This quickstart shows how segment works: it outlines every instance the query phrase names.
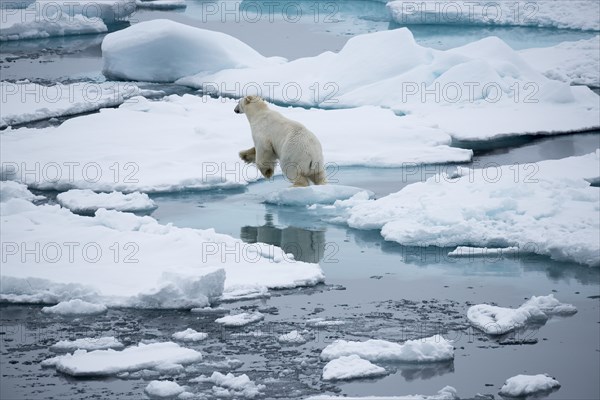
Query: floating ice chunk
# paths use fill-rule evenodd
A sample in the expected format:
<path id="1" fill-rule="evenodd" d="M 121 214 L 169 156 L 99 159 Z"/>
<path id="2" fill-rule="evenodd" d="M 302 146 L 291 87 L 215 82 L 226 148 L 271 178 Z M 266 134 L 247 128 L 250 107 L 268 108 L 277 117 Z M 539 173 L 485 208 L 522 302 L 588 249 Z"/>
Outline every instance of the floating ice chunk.
<path id="1" fill-rule="evenodd" d="M 435 362 L 452 360 L 454 357 L 454 349 L 452 343 L 441 336 L 438 335 L 421 339 L 409 340 L 401 344 L 396 343 L 383 340 L 377 340 L 371 339 L 364 342 L 337 340 L 333 343 L 327 346 L 321 353 L 321 359 L 326 360 L 332 360 L 343 356 L 356 355 L 363 359 L 375 362 L 380 361 L 407 362 Z"/>
<path id="2" fill-rule="evenodd" d="M 524 397 L 541 393 L 542 392 L 548 392 L 561 387 L 560 383 L 556 380 L 545 374 L 539 374 L 537 375 L 519 375 L 509 378 L 501 388 L 499 393 L 501 396 L 516 397 Z"/>
<path id="3" fill-rule="evenodd" d="M 122 343 L 113 336 L 108 337 L 92 338 L 84 338 L 73 340 L 62 340 L 51 346 L 51 350 L 56 351 L 71 351 L 79 349 L 88 351 L 93 350 L 116 349 L 124 347 Z"/>
<path id="4" fill-rule="evenodd" d="M 174 381 L 165 381 L 153 380 L 146 386 L 145 391 L 149 396 L 160 397 L 173 397 L 182 393 L 186 390 Z"/>
<path id="5" fill-rule="evenodd" d="M 241 285 L 239 286 L 233 286 L 228 288 L 223 294 L 220 299 L 222 301 L 235 301 L 252 299 L 259 298 L 266 298 L 271 297 L 267 287 L 260 285 Z"/>
<path id="6" fill-rule="evenodd" d="M 28 39 L 36 39 L 59 36 L 99 33 L 107 32 L 108 28 L 102 19 L 94 17 L 90 18 L 79 15 L 70 16 L 61 12 L 52 15 L 44 16 L 37 15 L 36 10 L 31 8 L 20 10 L 16 10 L 0 9 L 0 17 L 2 20 L 2 25 L 0 28 L 0 42 L 5 41 Z M 3 81 L 1 90 L 4 92 L 4 82 Z"/>
<path id="7" fill-rule="evenodd" d="M 266 195 L 265 202 L 273 204 L 282 205 L 295 206 L 317 204 L 332 204 L 337 200 L 346 200 L 361 192 L 368 192 L 370 197 L 374 194 L 363 189 L 349 186 L 335 185 L 313 185 L 306 187 L 292 187 L 273 192 Z"/>
<path id="8" fill-rule="evenodd" d="M 600 64 L 600 36 L 595 37 L 587 40 L 581 40 L 573 42 L 564 42 L 555 46 L 540 48 L 532 48 L 519 51 L 520 55 L 532 66 L 542 73 L 548 78 L 562 81 L 574 85 L 586 85 L 594 87 L 600 87 L 600 74 L 597 72 Z"/>
<path id="9" fill-rule="evenodd" d="M 518 247 L 522 253 L 536 253 L 561 261 L 570 261 L 593 266 L 600 266 L 600 245 L 597 235 L 600 227 L 598 219 L 600 192 L 585 180 L 597 176 L 600 169 L 600 160 L 597 152 L 588 155 L 515 166 L 492 167 L 485 169 L 471 169 L 460 178 L 450 178 L 442 172 L 425 181 L 408 185 L 398 192 L 373 201 L 367 201 L 357 204 L 348 210 L 348 223 L 351 227 L 363 229 L 380 229 L 384 238 L 404 245 L 424 247 L 430 246 L 449 247 L 460 245 L 483 247 Z"/>
<path id="10" fill-rule="evenodd" d="M 29 201 L 40 200 L 45 198 L 44 196 L 40 196 L 36 195 L 29 191 L 26 185 L 17 182 L 9 181 L 0 181 L 0 202 L 6 202 L 11 199 L 21 199 Z"/>
<path id="11" fill-rule="evenodd" d="M 361 358 L 357 355 L 354 354 L 349 356 L 343 356 L 330 361 L 324 366 L 322 376 L 323 380 L 347 380 L 359 378 L 368 378 L 386 375 L 387 371 L 383 368 Z"/>
<path id="12" fill-rule="evenodd" d="M 387 7 L 391 14 L 393 20 L 402 25 L 419 25 L 423 24 L 446 25 L 452 25 L 515 26 L 524 26 L 567 29 L 590 30 L 600 30 L 600 8 L 597 1 L 591 0 L 539 0 L 531 4 L 523 4 L 519 11 L 515 12 L 514 3 L 504 2 L 486 3 L 472 2 L 468 0 L 455 0 L 451 2 L 452 7 L 447 7 L 434 0 L 426 0 L 417 3 L 406 1 L 391 1 L 387 3 Z"/>
<path id="13" fill-rule="evenodd" d="M 164 10 L 168 10 L 183 9 L 187 7 L 186 0 L 136 0 L 136 4 L 138 8 L 145 9 Z"/>
<path id="14" fill-rule="evenodd" d="M 171 337 L 176 340 L 187 341 L 200 341 L 206 339 L 208 336 L 208 334 L 203 332 L 198 332 L 191 328 L 187 328 L 186 330 L 174 333 Z"/>
<path id="15" fill-rule="evenodd" d="M 491 248 L 483 247 L 483 248 L 464 246 L 458 246 L 456 249 L 448 253 L 448 257 L 492 257 L 496 258 L 498 257 L 502 257 L 502 255 L 517 254 L 520 252 L 518 247 Z"/>
<path id="16" fill-rule="evenodd" d="M 202 355 L 195 350 L 181 347 L 177 344 L 172 342 L 161 342 L 163 343 L 140 344 L 117 351 L 111 349 L 105 350 L 97 350 L 89 352 L 82 350 L 78 350 L 71 354 L 59 356 L 46 360 L 41 364 L 45 366 L 53 366 L 59 371 L 74 376 L 104 376 L 115 375 L 119 373 L 139 371 L 145 369 L 153 369 L 166 364 L 187 364 L 202 360 Z"/>
<path id="17" fill-rule="evenodd" d="M 80 299 L 72 299 L 72 300 L 61 302 L 54 306 L 48 307 L 42 307 L 42 313 L 61 315 L 90 315 L 103 313 L 107 311 L 107 307 L 103 304 L 97 304 L 84 301 Z"/>
<path id="18" fill-rule="evenodd" d="M 358 397 L 342 396 L 320 395 L 308 397 L 307 400 L 333 400 L 337 399 L 352 400 L 423 400 L 456 400 L 460 398 L 457 395 L 456 389 L 450 386 L 446 386 L 435 395 L 416 395 L 394 396 L 370 396 Z"/>
<path id="19" fill-rule="evenodd" d="M 242 313 L 234 315 L 230 315 L 219 318 L 214 321 L 226 327 L 239 327 L 243 326 L 260 321 L 264 319 L 264 315 L 259 312 L 253 312 L 249 313 Z"/>
<path id="20" fill-rule="evenodd" d="M 299 331 L 295 330 L 285 334 L 280 335 L 277 339 L 280 343 L 291 344 L 302 344 L 307 342 L 307 340 Z"/>
<path id="21" fill-rule="evenodd" d="M 545 296 L 533 296 L 517 309 L 506 308 L 484 304 L 480 304 L 470 307 L 467 312 L 467 317 L 472 325 L 490 335 L 500 335 L 525 326 L 531 323 L 544 323 L 551 315 L 572 315 L 578 311 L 573 305 L 560 303 L 552 294 Z"/>
<path id="22" fill-rule="evenodd" d="M 96 193 L 88 189 L 73 189 L 66 192 L 60 193 L 57 197 L 58 203 L 76 213 L 92 213 L 101 208 L 120 211 L 148 211 L 157 208 L 156 204 L 151 200 L 147 194 L 137 192 L 126 194 L 120 192 L 102 193 Z"/>
<path id="23" fill-rule="evenodd" d="M 225 375 L 218 372 L 214 372 L 209 378 L 203 375 L 197 378 L 192 379 L 191 382 L 210 382 L 219 387 L 217 388 L 213 387 L 213 390 L 218 397 L 237 397 L 253 398 L 259 395 L 261 391 L 265 389 L 265 385 L 260 384 L 256 384 L 245 374 L 236 376 L 231 373 Z"/>
<path id="24" fill-rule="evenodd" d="M 324 318 L 320 317 L 318 318 L 313 318 L 306 321 L 306 324 L 310 326 L 319 327 L 336 326 L 343 325 L 347 322 L 340 320 L 328 320 Z"/>
<path id="25" fill-rule="evenodd" d="M 57 117 L 74 115 L 98 110 L 102 108 L 116 106 L 122 103 L 127 99 L 141 94 L 142 92 L 135 83 L 113 82 L 92 83 L 88 82 L 79 82 L 68 84 L 57 83 L 51 86 L 47 86 L 29 82 L 0 82 L 0 90 L 3 94 L 0 106 L 0 127 L 11 125 L 20 124 Z"/>
<path id="26" fill-rule="evenodd" d="M 137 80 L 157 82 L 172 82 L 182 77 L 202 72 L 213 72 L 223 69 L 265 66 L 282 60 L 263 56 L 249 46 L 237 39 L 224 33 L 196 28 L 169 20 L 157 19 L 136 24 L 106 36 L 102 44 L 102 52 L 104 64 L 103 72 L 107 77 L 128 80 Z"/>

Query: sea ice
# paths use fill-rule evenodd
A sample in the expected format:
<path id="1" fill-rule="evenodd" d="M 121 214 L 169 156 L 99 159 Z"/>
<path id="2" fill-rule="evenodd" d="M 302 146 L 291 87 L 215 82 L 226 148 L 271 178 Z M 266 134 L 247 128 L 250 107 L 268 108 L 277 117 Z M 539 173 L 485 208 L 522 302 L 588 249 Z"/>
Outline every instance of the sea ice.
<path id="1" fill-rule="evenodd" d="M 278 342 L 286 344 L 302 344 L 307 342 L 307 340 L 302 334 L 302 333 L 296 330 L 293 330 L 288 333 L 280 335 L 277 337 Z"/>
<path id="2" fill-rule="evenodd" d="M 101 33 L 105 32 L 109 29 L 101 18 L 90 18 L 80 15 L 71 16 L 61 13 L 50 15 L 47 17 L 41 17 L 37 15 L 35 10 L 30 9 L 24 10 L 14 10 L 1 8 L 0 11 L 0 17 L 2 21 L 0 28 L 0 42 L 5 41 L 28 39 L 36 39 L 59 36 L 86 34 Z M 2 86 L 0 90 L 5 91 L 4 82 Z M 0 127 L 3 123 L 0 119 Z"/>
<path id="3" fill-rule="evenodd" d="M 50 347 L 51 350 L 56 351 L 73 351 L 78 349 L 90 351 L 91 350 L 118 349 L 125 347 L 119 340 L 112 336 L 107 337 L 91 338 L 83 338 L 72 340 L 61 340 Z"/>
<path id="4" fill-rule="evenodd" d="M 214 321 L 226 327 L 239 327 L 263 320 L 265 316 L 259 312 L 252 312 L 250 313 L 242 313 L 234 315 L 230 315 L 219 318 Z"/>
<path id="5" fill-rule="evenodd" d="M 519 375 L 509 378 L 501 388 L 499 393 L 501 396 L 516 397 L 524 397 L 550 391 L 560 388 L 560 383 L 556 380 L 545 374 L 539 374 L 537 375 Z"/>
<path id="6" fill-rule="evenodd" d="M 292 187 L 273 192 L 266 195 L 265 202 L 272 204 L 294 206 L 318 204 L 332 204 L 337 200 L 346 200 L 360 192 L 365 191 L 364 189 L 349 186 L 335 185 L 330 184 L 328 185 L 314 185 L 306 187 Z M 371 197 L 374 194 L 367 191 Z"/>
<path id="7" fill-rule="evenodd" d="M 136 0 L 136 4 L 138 8 L 143 9 L 166 10 L 185 9 L 187 5 L 185 0 Z"/>
<path id="8" fill-rule="evenodd" d="M 147 211 L 155 209 L 158 206 L 144 193 L 136 192 L 124 194 L 120 192 L 102 193 L 96 193 L 88 189 L 74 189 L 58 194 L 56 199 L 59 204 L 77 213 L 92 213 L 101 208 L 120 211 Z"/>
<path id="9" fill-rule="evenodd" d="M 41 200 L 46 197 L 35 195 L 30 191 L 28 189 L 26 185 L 17 182 L 9 181 L 0 181 L 0 202 L 6 202 L 11 199 L 22 199 L 28 201 Z"/>
<path id="10" fill-rule="evenodd" d="M 182 347 L 172 342 L 161 342 L 163 343 L 141 344 L 118 351 L 110 349 L 90 351 L 78 350 L 73 353 L 54 357 L 41 362 L 43 366 L 53 366 L 59 371 L 74 376 L 109 376 L 124 372 L 131 372 L 157 368 L 162 365 L 177 364 L 188 364 L 202 360 L 202 355 L 195 350 Z"/>
<path id="11" fill-rule="evenodd" d="M 533 296 L 518 308 L 514 309 L 482 304 L 475 305 L 469 308 L 467 312 L 467 317 L 472 325 L 490 335 L 501 335 L 519 328 L 531 323 L 544 323 L 551 315 L 572 315 L 578 311 L 573 305 L 560 303 L 552 294 L 545 296 Z"/>
<path id="12" fill-rule="evenodd" d="M 383 368 L 361 358 L 357 355 L 354 354 L 349 356 L 344 356 L 331 360 L 324 366 L 322 376 L 323 380 L 347 380 L 359 378 L 368 378 L 386 375 L 387 371 Z"/>
<path id="13" fill-rule="evenodd" d="M 364 342 L 340 340 L 335 341 L 324 349 L 321 353 L 321 360 L 332 360 L 344 356 L 356 355 L 363 359 L 375 362 L 380 361 L 407 362 L 435 362 L 451 360 L 454 358 L 454 349 L 452 343 L 438 335 L 426 338 L 412 340 L 408 340 L 402 344 L 381 340 L 377 340 L 371 339 Z"/>
<path id="14" fill-rule="evenodd" d="M 145 391 L 149 396 L 160 397 L 173 397 L 182 393 L 186 390 L 174 381 L 165 381 L 153 380 L 146 386 Z"/>
<path id="15" fill-rule="evenodd" d="M 206 339 L 208 336 L 208 334 L 203 332 L 198 332 L 193 329 L 189 328 L 186 329 L 186 330 L 174 333 L 172 336 L 173 339 L 183 341 L 200 341 Z"/>
<path id="16" fill-rule="evenodd" d="M 54 306 L 41 308 L 43 313 L 61 315 L 91 315 L 103 313 L 107 311 L 107 307 L 103 304 L 97 304 L 84 301 L 80 299 L 72 299 L 72 300 L 60 302 Z"/>
<path id="17" fill-rule="evenodd" d="M 237 376 L 231 373 L 226 374 L 226 375 L 219 372 L 213 372 L 211 376 L 207 377 L 203 375 L 197 378 L 191 380 L 191 382 L 210 382 L 216 385 L 218 387 L 213 387 L 213 390 L 218 397 L 232 397 L 237 398 L 241 397 L 248 398 L 253 398 L 261 394 L 261 391 L 265 389 L 265 385 L 255 383 L 245 374 Z"/>
<path id="18" fill-rule="evenodd" d="M 456 389 L 450 386 L 446 386 L 439 391 L 436 395 L 415 395 L 393 396 L 366 396 L 360 397 L 342 396 L 320 395 L 308 397 L 307 400 L 334 400 L 338 399 L 351 400 L 456 400 L 460 398 L 457 395 Z"/>

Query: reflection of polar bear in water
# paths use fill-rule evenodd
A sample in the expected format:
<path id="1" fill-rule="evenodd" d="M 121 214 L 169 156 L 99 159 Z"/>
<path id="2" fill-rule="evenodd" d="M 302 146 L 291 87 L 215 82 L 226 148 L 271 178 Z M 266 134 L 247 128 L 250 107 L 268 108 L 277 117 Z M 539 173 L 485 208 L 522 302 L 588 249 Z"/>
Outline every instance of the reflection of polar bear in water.
<path id="1" fill-rule="evenodd" d="M 248 163 L 255 162 L 260 171 L 265 178 L 270 178 L 273 174 L 276 162 L 279 158 L 281 168 L 285 176 L 296 186 L 308 186 L 310 181 L 319 185 L 326 183 L 326 179 L 321 144 L 314 134 L 301 124 L 295 121 L 288 119 L 276 111 L 269 109 L 267 103 L 257 96 L 247 96 L 239 100 L 234 110 L 237 113 L 245 113 L 250 124 L 255 147 L 239 153 L 240 157 Z"/>

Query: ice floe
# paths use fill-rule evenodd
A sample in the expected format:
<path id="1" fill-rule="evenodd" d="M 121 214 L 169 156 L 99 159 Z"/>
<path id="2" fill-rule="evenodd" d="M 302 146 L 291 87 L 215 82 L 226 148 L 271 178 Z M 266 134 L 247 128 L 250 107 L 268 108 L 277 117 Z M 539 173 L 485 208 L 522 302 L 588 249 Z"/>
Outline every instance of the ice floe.
<path id="1" fill-rule="evenodd" d="M 501 388 L 499 393 L 501 396 L 514 397 L 524 397 L 552 391 L 561 387 L 560 383 L 555 379 L 545 374 L 540 374 L 536 375 L 518 375 L 507 379 L 503 386 Z"/>
<path id="2" fill-rule="evenodd" d="M 144 391 L 150 396 L 159 397 L 173 397 L 182 393 L 186 390 L 174 381 L 158 380 L 152 380 L 146 387 Z"/>
<path id="3" fill-rule="evenodd" d="M 9 181 L 0 181 L 0 202 L 6 202 L 11 199 L 15 198 L 18 199 L 22 199 L 28 201 L 41 200 L 45 198 L 44 196 L 35 195 L 30 191 L 28 189 L 26 185 L 17 182 Z"/>
<path id="4" fill-rule="evenodd" d="M 58 203 L 76 213 L 92 213 L 101 208 L 120 211 L 147 211 L 155 209 L 157 207 L 153 200 L 150 199 L 147 194 L 136 192 L 125 194 L 120 192 L 98 193 L 88 189 L 74 189 L 58 194 L 56 198 Z"/>
<path id="5" fill-rule="evenodd" d="M 78 15 L 70 16 L 65 14 L 59 13 L 51 15 L 47 18 L 41 18 L 36 15 L 35 11 L 24 12 L 24 10 L 11 10 L 2 8 L 0 11 L 0 17 L 2 20 L 2 25 L 0 28 L 0 42 L 5 41 L 28 39 L 37 39 L 50 37 L 85 34 L 102 33 L 107 31 L 108 29 L 104 21 L 100 18 L 89 18 L 82 15 Z M 4 86 L 0 89 L 4 90 Z"/>
<path id="6" fill-rule="evenodd" d="M 261 392 L 266 388 L 265 385 L 255 383 L 245 374 L 236 376 L 231 373 L 226 374 L 226 375 L 219 372 L 213 372 L 211 376 L 207 377 L 203 375 L 197 378 L 192 379 L 191 382 L 209 382 L 214 384 L 213 391 L 216 397 L 253 398 L 261 394 Z"/>
<path id="7" fill-rule="evenodd" d="M 259 312 L 252 312 L 248 313 L 243 313 L 232 315 L 225 316 L 217 319 L 214 321 L 226 327 L 239 327 L 243 326 L 260 321 L 264 319 L 264 315 Z"/>
<path id="8" fill-rule="evenodd" d="M 296 330 L 293 330 L 289 332 L 288 333 L 279 335 L 277 339 L 279 343 L 290 344 L 302 344 L 307 342 L 307 340 L 302 334 L 302 333 Z"/>
<path id="9" fill-rule="evenodd" d="M 191 328 L 187 328 L 186 330 L 174 333 L 172 336 L 173 339 L 183 341 L 200 341 L 206 339 L 208 336 L 208 334 L 203 332 L 199 332 Z"/>
<path id="10" fill-rule="evenodd" d="M 347 380 L 361 378 L 368 378 L 386 375 L 387 371 L 383 368 L 361 358 L 357 355 L 352 355 L 339 357 L 330 361 L 324 366 L 322 376 L 323 380 Z"/>
<path id="11" fill-rule="evenodd" d="M 161 192 L 188 189 L 237 187 L 260 179 L 260 174 L 254 165 L 248 165 L 239 159 L 238 152 L 253 145 L 247 120 L 234 114 L 235 101 L 188 95 L 180 96 L 172 95 L 161 101 L 150 101 L 142 97 L 131 98 L 117 109 L 102 109 L 100 113 L 69 119 L 59 126 L 40 129 L 22 128 L 4 132 L 0 137 L 0 155 L 2 159 L 2 178 L 27 183 L 30 188 L 65 190 L 75 188 L 106 192 L 121 191 Z M 404 118 L 398 118 L 392 111 L 372 106 L 340 110 L 327 110 L 271 107 L 293 119 L 300 121 L 318 136 L 323 146 L 330 184 L 336 184 L 336 168 L 341 165 L 356 165 L 381 167 L 471 161 L 472 151 L 450 147 L 451 137 L 439 129 L 419 126 Z M 58 142 L 62 144 L 59 149 L 54 145 Z"/>
<path id="12" fill-rule="evenodd" d="M 73 351 L 78 349 L 90 351 L 91 350 L 118 349 L 125 347 L 119 340 L 112 336 L 106 336 L 108 337 L 88 338 L 83 338 L 72 340 L 61 340 L 50 347 L 51 350 L 56 351 Z"/>
<path id="13" fill-rule="evenodd" d="M 370 339 L 364 342 L 340 340 L 335 341 L 324 349 L 321 353 L 321 360 L 332 360 L 344 356 L 356 355 L 363 359 L 375 362 L 379 361 L 402 362 L 435 362 L 452 360 L 454 357 L 454 349 L 452 343 L 441 336 L 437 335 L 431 337 L 412 340 L 408 340 L 401 344 L 382 340 Z"/>
<path id="14" fill-rule="evenodd" d="M 138 8 L 143 9 L 166 10 L 184 9 L 188 6 L 185 0 L 136 0 L 136 4 Z"/>
<path id="15" fill-rule="evenodd" d="M 315 185 L 307 187 L 292 187 L 269 193 L 265 197 L 265 202 L 272 204 L 293 206 L 319 204 L 332 204 L 337 200 L 347 200 L 356 194 L 366 190 L 350 186 L 334 185 Z M 374 195 L 368 192 L 370 196 Z"/>
<path id="16" fill-rule="evenodd" d="M 53 306 L 42 308 L 42 312 L 47 314 L 66 315 L 91 315 L 103 313 L 107 311 L 107 307 L 103 304 L 99 304 L 87 302 L 80 299 L 73 299 L 71 300 L 61 302 Z"/>
<path id="17" fill-rule="evenodd" d="M 0 229 L 3 240 L 3 259 L 0 299 L 5 301 L 54 303 L 75 299 L 115 306 L 150 308 L 184 308 L 205 307 L 225 293 L 242 285 L 264 288 L 286 288 L 315 285 L 325 280 L 320 265 L 291 260 L 279 248 L 261 243 L 247 244 L 230 236 L 218 234 L 211 230 L 197 230 L 160 224 L 152 218 L 103 209 L 98 210 L 93 217 L 78 216 L 57 205 L 36 206 L 24 199 L 13 199 L 0 203 L 3 220 Z"/>
<path id="18" fill-rule="evenodd" d="M 484 247 L 483 248 L 464 246 L 458 246 L 456 249 L 448 253 L 448 257 L 470 257 L 497 258 L 508 255 L 515 254 L 519 253 L 519 247 L 490 248 Z"/>
<path id="19" fill-rule="evenodd" d="M 161 342 L 163 343 L 140 344 L 117 351 L 112 349 L 90 351 L 78 350 L 71 354 L 57 356 L 43 361 L 41 366 L 54 367 L 59 371 L 72 376 L 109 376 L 124 372 L 131 372 L 157 368 L 162 365 L 187 364 L 199 361 L 203 358 L 198 351 L 180 346 L 172 342 Z"/>
<path id="20" fill-rule="evenodd" d="M 533 2 L 510 2 L 506 1 L 486 2 L 474 2 L 467 0 L 450 1 L 428 0 L 416 2 L 399 0 L 387 2 L 387 7 L 391 14 L 394 21 L 402 25 L 464 25 L 501 26 L 521 26 L 551 28 L 589 30 L 600 30 L 600 7 L 598 2 L 593 0 L 540 0 Z"/>
<path id="21" fill-rule="evenodd" d="M 360 396 L 362 397 L 345 396 L 320 395 L 308 397 L 307 400 L 333 400 L 337 399 L 354 400 L 430 400 L 455 400 L 459 399 L 456 389 L 450 386 L 446 386 L 439 391 L 434 395 L 420 395 L 416 394 L 414 395 L 392 396 Z"/>
<path id="22" fill-rule="evenodd" d="M 373 201 L 360 202 L 349 209 L 348 223 L 351 227 L 363 229 L 380 229 L 384 238 L 404 245 L 424 247 L 428 246 L 451 247 L 463 245 L 477 247 L 518 247 L 521 253 L 534 253 L 548 256 L 558 261 L 570 261 L 592 266 L 600 266 L 600 244 L 598 240 L 599 222 L 597 216 L 600 209 L 600 194 L 596 188 L 590 186 L 588 180 L 598 176 L 600 168 L 600 151 L 588 155 L 521 165 L 501 166 L 494 165 L 480 169 L 459 169 L 459 176 L 453 178 L 443 171 L 423 182 L 408 185 L 400 191 Z"/>
<path id="23" fill-rule="evenodd" d="M 469 308 L 467 312 L 467 317 L 472 325 L 490 335 L 501 335 L 506 333 L 533 323 L 545 323 L 551 315 L 561 315 L 565 316 L 572 315 L 578 311 L 573 305 L 560 303 L 552 294 L 546 296 L 533 296 L 519 307 L 515 309 L 482 304 L 475 305 Z"/>

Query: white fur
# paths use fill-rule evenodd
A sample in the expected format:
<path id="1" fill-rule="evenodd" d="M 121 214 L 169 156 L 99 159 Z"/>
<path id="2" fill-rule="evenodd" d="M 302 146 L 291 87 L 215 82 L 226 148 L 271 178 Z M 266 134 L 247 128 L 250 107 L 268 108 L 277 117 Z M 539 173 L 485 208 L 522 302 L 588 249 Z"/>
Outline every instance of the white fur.
<path id="1" fill-rule="evenodd" d="M 258 96 L 248 96 L 239 100 L 234 112 L 246 114 L 249 122 L 255 147 L 241 152 L 240 157 L 247 162 L 255 162 L 263 175 L 268 179 L 272 176 L 277 160 L 279 160 L 281 168 L 285 176 L 296 186 L 308 186 L 310 181 L 316 184 L 326 184 L 323 154 L 321 144 L 315 135 L 304 126 L 298 122 L 288 119 L 276 111 L 269 109 L 268 104 Z"/>

